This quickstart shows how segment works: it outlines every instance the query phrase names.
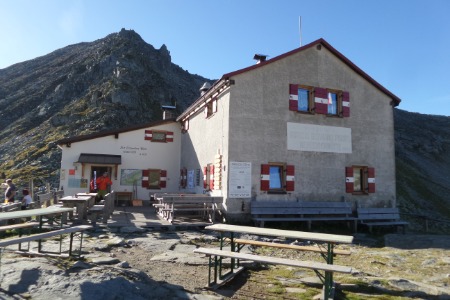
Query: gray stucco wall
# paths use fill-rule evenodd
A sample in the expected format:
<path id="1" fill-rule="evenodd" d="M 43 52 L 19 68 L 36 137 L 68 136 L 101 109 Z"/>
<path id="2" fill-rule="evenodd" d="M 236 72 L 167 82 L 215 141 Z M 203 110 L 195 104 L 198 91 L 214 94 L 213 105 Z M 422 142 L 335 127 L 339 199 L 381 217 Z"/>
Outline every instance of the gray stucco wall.
<path id="1" fill-rule="evenodd" d="M 395 205 L 395 159 L 393 109 L 390 98 L 365 79 L 356 73 L 324 47 L 320 49 L 313 47 L 233 77 L 234 84 L 219 97 L 217 113 L 206 119 L 201 111 L 189 119 L 189 132 L 182 135 L 182 144 L 181 167 L 185 167 L 189 170 L 199 168 L 203 171 L 203 166 L 213 162 L 215 155 L 219 153 L 223 155 L 222 178 L 222 189 L 212 191 L 213 195 L 223 195 L 228 220 L 237 221 L 250 221 L 250 201 L 263 200 L 348 201 L 360 206 L 388 206 Z M 310 115 L 289 111 L 289 87 L 291 83 L 349 91 L 351 112 L 349 118 L 330 117 L 323 115 Z M 352 153 L 333 153 L 287 150 L 287 122 L 347 128 L 351 128 Z M 281 162 L 295 166 L 295 191 L 285 194 L 270 194 L 260 190 L 260 166 L 269 162 Z M 355 195 L 345 192 L 345 166 L 362 165 L 375 167 L 376 192 L 368 195 Z M 252 198 L 228 198 L 228 164 L 233 161 L 252 163 Z M 200 186 L 188 191 L 195 192 L 203 192 L 203 173 Z"/>
<path id="2" fill-rule="evenodd" d="M 320 51 L 314 47 L 251 71 L 235 76 L 230 95 L 230 142 L 229 161 L 252 161 L 252 200 L 261 200 L 270 199 L 277 200 L 334 201 L 350 201 L 362 206 L 386 206 L 395 204 L 395 160 L 393 110 L 391 99 L 363 78 L 323 47 Z M 352 154 L 297 151 L 287 150 L 287 122 L 352 128 Z M 330 117 L 323 115 L 310 115 L 293 112 L 288 110 L 289 88 L 290 83 L 350 91 L 351 114 L 349 118 Z M 295 166 L 295 192 L 283 195 L 271 195 L 260 190 L 260 165 L 269 162 L 284 162 Z M 365 195 L 353 195 L 345 192 L 345 166 L 364 165 L 374 167 L 376 175 L 376 193 Z M 230 206 L 229 214 L 239 218 L 241 205 Z M 239 202 L 243 199 L 227 199 L 228 203 Z"/>

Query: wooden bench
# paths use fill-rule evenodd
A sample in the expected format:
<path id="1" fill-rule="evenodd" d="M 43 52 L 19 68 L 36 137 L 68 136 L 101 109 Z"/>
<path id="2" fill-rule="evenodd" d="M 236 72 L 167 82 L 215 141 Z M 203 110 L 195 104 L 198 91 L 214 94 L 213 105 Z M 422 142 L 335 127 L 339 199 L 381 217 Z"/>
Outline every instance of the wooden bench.
<path id="1" fill-rule="evenodd" d="M 368 226 L 370 232 L 372 232 L 372 226 L 389 226 L 402 227 L 403 234 L 405 231 L 405 229 L 408 224 L 408 222 L 400 220 L 399 208 L 357 208 L 357 214 L 359 223 L 363 225 Z"/>
<path id="2" fill-rule="evenodd" d="M 161 197 L 160 203 L 154 205 L 157 209 L 159 215 L 165 219 L 172 223 L 175 219 L 179 212 L 182 213 L 190 212 L 199 215 L 203 218 L 208 220 L 209 222 L 214 223 L 215 219 L 215 214 L 219 204 L 223 202 L 223 197 L 218 197 L 204 196 L 202 193 L 201 196 L 194 195 L 184 196 L 165 196 L 165 195 Z"/>
<path id="3" fill-rule="evenodd" d="M 325 247 L 313 246 L 306 246 L 286 244 L 270 242 L 258 241 L 254 240 L 242 239 L 234 238 L 234 242 L 239 245 L 248 245 L 264 247 L 271 247 L 284 249 L 299 250 L 304 251 L 317 252 L 323 254 L 329 251 Z M 333 249 L 333 256 L 340 255 L 350 255 L 352 252 L 345 250 Z M 242 248 L 238 246 L 238 251 Z M 226 241 L 231 241 L 230 239 L 226 239 Z"/>
<path id="4" fill-rule="evenodd" d="M 312 221 L 345 221 L 354 223 L 353 227 L 356 231 L 356 222 L 357 218 L 353 216 L 352 204 L 347 202 L 331 202 L 313 201 L 309 202 L 303 201 L 251 201 L 251 214 L 256 226 L 264 227 L 264 223 L 276 221 L 281 222 L 292 221 L 307 222 L 308 230 L 311 230 Z"/>
<path id="5" fill-rule="evenodd" d="M 114 191 L 111 191 L 111 192 L 105 195 L 104 198 L 103 203 L 105 204 L 100 204 L 94 205 L 90 208 L 89 209 L 88 213 L 90 214 L 90 218 L 93 226 L 95 227 L 96 225 L 97 220 L 101 215 L 102 219 L 102 223 L 107 225 L 107 220 L 111 217 L 114 211 L 114 206 L 115 198 Z"/>
<path id="6" fill-rule="evenodd" d="M 21 208 L 21 202 L 13 202 L 15 203 L 5 204 L 1 205 L 1 211 L 4 212 L 20 210 Z"/>
<path id="7" fill-rule="evenodd" d="M 334 294 L 333 287 L 333 282 L 326 282 L 324 278 L 330 278 L 332 273 L 336 272 L 350 274 L 352 273 L 352 268 L 344 266 L 308 261 L 302 261 L 275 257 L 263 256 L 215 249 L 207 248 L 198 248 L 193 250 L 194 253 L 204 254 L 209 257 L 209 262 L 208 285 L 210 287 L 216 288 L 233 278 L 238 273 L 244 269 L 241 266 L 227 276 L 220 278 L 217 270 L 218 263 L 222 264 L 221 259 L 224 257 L 239 260 L 245 260 L 257 262 L 295 267 L 305 268 L 313 270 L 316 272 L 323 271 L 325 272 L 325 276 L 320 276 L 324 284 L 323 295 L 323 299 L 327 299 Z M 214 270 L 214 278 L 211 280 L 212 267 Z"/>
<path id="8" fill-rule="evenodd" d="M 23 243 L 28 243 L 32 241 L 39 241 L 38 253 L 41 253 L 41 240 L 56 236 L 60 236 L 60 249 L 59 253 L 61 256 L 62 244 L 62 236 L 66 234 L 70 234 L 69 256 L 72 256 L 73 241 L 75 233 L 81 233 L 80 239 L 80 243 L 79 256 L 81 256 L 82 239 L 83 235 L 82 236 L 83 231 L 93 228 L 89 225 L 80 225 L 76 226 L 57 230 L 41 233 L 9 239 L 0 240 L 0 248 L 16 244 L 20 245 L 19 246 L 19 250 L 25 253 L 29 252 L 29 248 L 25 251 L 22 250 L 21 245 Z"/>
<path id="9" fill-rule="evenodd" d="M 23 230 L 26 229 L 30 230 L 39 226 L 39 223 L 37 222 L 27 222 L 29 223 L 24 223 L 14 224 L 10 225 L 0 226 L 0 232 L 4 232 L 9 230 L 13 230 L 17 229 L 18 231 L 19 237 L 22 236 Z"/>

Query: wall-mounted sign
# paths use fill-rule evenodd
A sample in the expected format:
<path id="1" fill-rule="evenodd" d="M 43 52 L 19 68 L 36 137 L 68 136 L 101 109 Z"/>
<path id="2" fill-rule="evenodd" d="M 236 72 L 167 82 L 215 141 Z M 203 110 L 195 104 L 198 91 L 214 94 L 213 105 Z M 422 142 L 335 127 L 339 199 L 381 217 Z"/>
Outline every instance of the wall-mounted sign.
<path id="1" fill-rule="evenodd" d="M 229 169 L 229 198 L 251 198 L 251 169 L 252 165 L 251 162 L 230 162 Z"/>

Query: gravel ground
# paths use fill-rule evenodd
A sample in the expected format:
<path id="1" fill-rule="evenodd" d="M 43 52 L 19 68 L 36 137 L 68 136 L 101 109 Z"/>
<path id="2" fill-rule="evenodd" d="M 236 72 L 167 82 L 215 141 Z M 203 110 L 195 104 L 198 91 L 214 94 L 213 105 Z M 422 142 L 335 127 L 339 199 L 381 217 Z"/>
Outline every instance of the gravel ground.
<path id="1" fill-rule="evenodd" d="M 0 299 L 172 299 L 311 299 L 320 292 L 320 283 L 314 273 L 301 269 L 252 264 L 234 280 L 214 292 L 205 288 L 208 278 L 207 258 L 191 252 L 196 246 L 217 247 L 217 238 L 205 232 L 151 232 L 120 234 L 104 233 L 91 234 L 84 243 L 85 259 L 81 261 L 70 261 L 66 259 L 43 257 L 25 257 L 9 252 L 3 254 L 1 264 L 1 288 Z M 360 234 L 355 237 L 355 244 L 342 249 L 351 249 L 352 255 L 335 257 L 335 263 L 354 267 L 353 275 L 336 275 L 335 279 L 339 284 L 336 299 L 450 299 L 450 239 L 446 236 L 410 235 L 388 235 L 383 239 Z M 249 248 L 248 251 L 269 255 L 316 261 L 323 260 L 318 254 L 268 248 Z M 50 244 L 50 248 L 59 246 L 56 241 Z"/>

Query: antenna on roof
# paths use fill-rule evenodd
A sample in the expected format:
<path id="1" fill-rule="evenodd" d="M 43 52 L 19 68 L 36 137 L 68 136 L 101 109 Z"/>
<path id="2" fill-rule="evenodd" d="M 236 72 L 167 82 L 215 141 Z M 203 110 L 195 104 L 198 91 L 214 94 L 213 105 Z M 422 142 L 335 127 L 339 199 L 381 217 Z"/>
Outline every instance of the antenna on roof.
<path id="1" fill-rule="evenodd" d="M 300 44 L 300 48 L 302 45 L 302 35 L 301 20 L 301 16 L 299 16 L 299 30 Z"/>

